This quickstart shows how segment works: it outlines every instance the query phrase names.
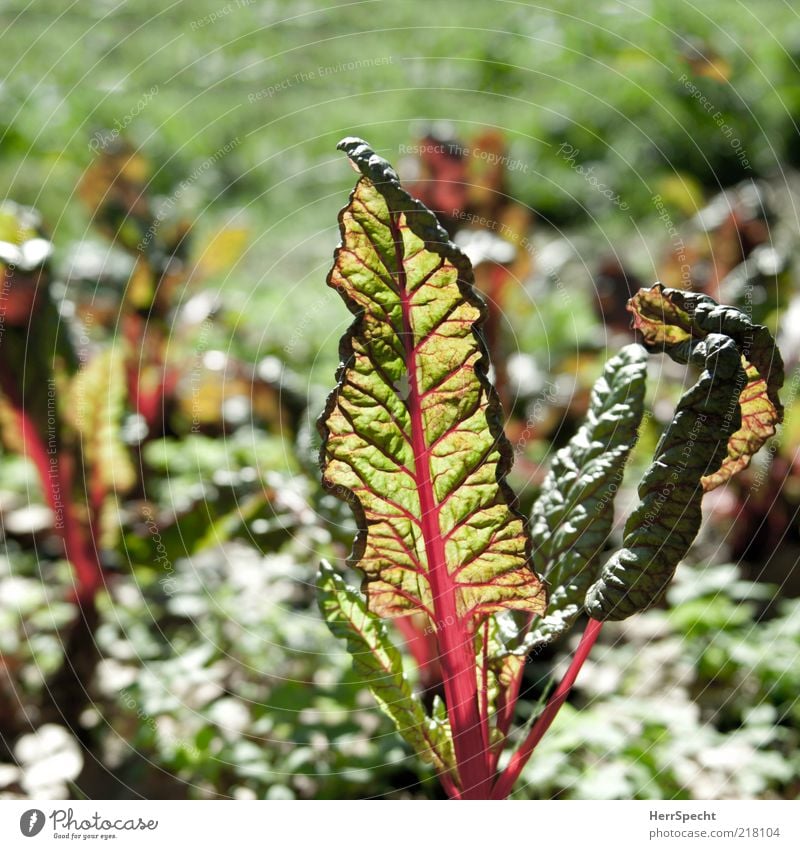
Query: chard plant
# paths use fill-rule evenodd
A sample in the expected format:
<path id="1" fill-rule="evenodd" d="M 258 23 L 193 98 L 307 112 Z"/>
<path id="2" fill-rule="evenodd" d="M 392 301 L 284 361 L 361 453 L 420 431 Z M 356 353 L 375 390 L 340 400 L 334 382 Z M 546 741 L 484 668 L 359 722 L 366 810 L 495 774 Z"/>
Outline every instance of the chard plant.
<path id="1" fill-rule="evenodd" d="M 557 452 L 529 521 L 518 512 L 506 476 L 513 460 L 481 333 L 486 307 L 474 289 L 471 265 L 428 209 L 405 191 L 392 167 L 359 138 L 339 143 L 361 175 L 339 219 L 341 239 L 328 280 L 356 318 L 341 342 L 337 384 L 319 421 L 323 486 L 350 504 L 359 528 L 349 563 L 364 575 L 361 589 L 353 588 L 327 562 L 321 565 L 318 583 L 321 610 L 333 634 L 346 640 L 358 675 L 419 757 L 434 767 L 449 797 L 456 799 L 502 799 L 509 796 L 524 767 L 568 695 L 605 621 L 623 619 L 657 604 L 700 528 L 702 496 L 744 468 L 782 419 L 783 364 L 769 332 L 736 309 L 719 305 L 708 297 L 656 286 L 639 291 L 628 305 L 645 346 L 628 345 L 611 358 L 593 389 L 587 418 L 566 447 Z M 643 418 L 647 356 L 653 350 L 694 368 L 698 380 L 683 394 L 638 489 L 639 502 L 625 524 L 621 549 L 608 558 L 603 554 L 614 521 L 614 495 Z M 587 624 L 567 671 L 529 728 L 515 728 L 515 714 L 527 656 L 569 629 L 579 618 Z M 415 621 L 434 640 L 444 693 L 428 706 L 413 688 L 387 623 Z"/>
<path id="2" fill-rule="evenodd" d="M 119 529 L 118 500 L 134 486 L 135 471 L 120 434 L 126 399 L 123 364 L 117 348 L 109 347 L 89 357 L 86 350 L 78 350 L 51 294 L 50 241 L 40 232 L 38 213 L 7 201 L 0 209 L 0 273 L 4 282 L 0 296 L 0 438 L 5 449 L 28 458 L 36 472 L 44 502 L 52 513 L 52 532 L 60 541 L 60 552 L 72 568 L 73 582 L 68 594 L 75 607 L 75 618 L 63 636 L 64 663 L 43 688 L 42 718 L 75 727 L 88 699 L 87 689 L 100 656 L 93 636 L 98 623 L 97 595 L 105 585 L 103 554 L 115 545 Z"/>

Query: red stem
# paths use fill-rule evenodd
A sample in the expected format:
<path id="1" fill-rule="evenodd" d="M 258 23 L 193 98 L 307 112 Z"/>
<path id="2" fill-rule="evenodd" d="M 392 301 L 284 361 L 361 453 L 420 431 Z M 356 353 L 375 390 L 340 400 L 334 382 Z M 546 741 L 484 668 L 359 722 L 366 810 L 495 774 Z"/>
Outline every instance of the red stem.
<path id="1" fill-rule="evenodd" d="M 587 624 L 575 654 L 565 675 L 556 690 L 519 749 L 515 752 L 506 768 L 496 783 L 492 792 L 492 799 L 505 799 L 511 792 L 516 781 L 535 748 L 552 723 L 569 694 L 582 667 L 599 635 L 603 623 L 591 618 Z"/>
<path id="2" fill-rule="evenodd" d="M 80 605 L 91 601 L 102 584 L 102 571 L 93 546 L 87 542 L 83 527 L 76 513 L 71 491 L 73 470 L 71 459 L 68 455 L 60 453 L 60 446 L 55 446 L 54 450 L 49 450 L 30 415 L 25 410 L 16 387 L 11 383 L 6 372 L 0 379 L 2 390 L 16 413 L 23 446 L 23 452 L 35 465 L 47 503 L 54 515 L 55 524 L 54 529 L 64 542 L 66 558 L 74 569 L 77 583 L 76 600 Z"/>
<path id="3" fill-rule="evenodd" d="M 404 264 L 404 245 L 398 215 L 391 215 L 390 225 L 395 248 L 398 286 L 402 306 L 403 336 L 409 387 L 407 402 L 411 425 L 415 475 L 420 500 L 422 532 L 424 540 L 440 654 L 447 711 L 452 731 L 462 799 L 487 799 L 491 788 L 491 778 L 479 707 L 474 638 L 469 624 L 458 612 L 456 585 L 447 569 L 445 546 L 440 527 L 439 506 L 435 497 L 430 471 L 430 453 L 424 429 L 410 300 Z"/>
<path id="4" fill-rule="evenodd" d="M 164 407 L 165 399 L 174 392 L 178 376 L 167 367 L 163 350 L 163 335 L 159 326 L 143 320 L 141 316 L 134 314 L 125 317 L 123 328 L 123 332 L 130 348 L 126 365 L 128 390 L 132 406 L 142 417 L 147 425 L 149 432 L 157 434 L 163 427 Z M 149 388 L 144 386 L 144 377 L 152 373 L 157 374 L 159 378 L 155 385 Z"/>
<path id="5" fill-rule="evenodd" d="M 447 795 L 453 800 L 459 800 L 462 798 L 461 793 L 456 783 L 448 773 L 444 772 L 439 774 L 439 780 Z"/>
<path id="6" fill-rule="evenodd" d="M 487 755 L 487 762 L 491 763 L 491 738 L 489 722 L 488 683 L 488 650 L 489 622 L 487 618 L 483 623 L 482 646 L 481 675 L 480 706 L 480 710 L 484 745 Z"/>
<path id="7" fill-rule="evenodd" d="M 103 576 L 96 549 L 91 533 L 87 535 L 86 530 L 76 513 L 71 490 L 73 475 L 72 458 L 66 455 L 59 458 L 58 462 L 60 490 L 62 494 L 60 507 L 63 526 L 60 530 L 65 546 L 65 556 L 74 568 L 77 580 L 76 601 L 81 605 L 92 600 L 103 584 Z M 55 516 L 59 515 L 56 508 Z"/>
<path id="8" fill-rule="evenodd" d="M 419 626 L 414 615 L 393 619 L 394 624 L 401 635 L 419 670 L 421 688 L 427 691 L 442 684 L 442 676 L 439 660 L 438 645 L 435 634 L 426 626 Z"/>
<path id="9" fill-rule="evenodd" d="M 90 514 L 89 526 L 93 534 L 95 528 L 99 529 L 102 518 L 102 511 L 105 501 L 107 493 L 105 484 L 102 478 L 102 467 L 98 462 L 92 470 L 89 489 L 89 502 Z"/>
<path id="10" fill-rule="evenodd" d="M 140 369 L 135 357 L 141 357 L 141 351 L 143 344 L 141 328 L 141 318 L 137 315 L 130 314 L 123 317 L 123 335 L 130 347 L 126 360 L 126 377 L 131 405 L 136 412 L 140 413 Z"/>

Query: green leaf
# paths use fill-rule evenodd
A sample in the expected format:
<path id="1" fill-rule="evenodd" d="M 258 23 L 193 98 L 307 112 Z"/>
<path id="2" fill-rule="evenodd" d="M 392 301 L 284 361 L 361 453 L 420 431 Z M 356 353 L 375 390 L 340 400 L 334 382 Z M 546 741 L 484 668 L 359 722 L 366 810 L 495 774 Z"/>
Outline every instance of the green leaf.
<path id="1" fill-rule="evenodd" d="M 354 588 L 348 586 L 329 564 L 322 561 L 317 583 L 319 603 L 322 614 L 334 636 L 347 640 L 347 648 L 353 659 L 353 670 L 370 689 L 382 710 L 394 721 L 400 733 L 422 759 L 431 764 L 440 772 L 450 771 L 454 766 L 452 740 L 446 714 L 442 709 L 435 711 L 435 719 L 429 718 L 419 700 L 413 692 L 403 672 L 401 655 L 390 639 L 385 622 L 367 609 L 364 597 Z"/>
<path id="2" fill-rule="evenodd" d="M 607 362 L 603 375 L 594 383 L 586 420 L 566 447 L 558 452 L 532 511 L 532 533 L 534 541 L 534 568 L 550 585 L 550 597 L 546 615 L 529 634 L 522 647 L 522 652 L 545 643 L 567 630 L 582 609 L 587 588 L 598 578 L 601 555 L 613 525 L 615 495 L 621 483 L 627 459 L 636 441 L 644 407 L 647 353 L 640 345 L 629 345 Z"/>
<path id="3" fill-rule="evenodd" d="M 203 551 L 216 547 L 232 539 L 236 533 L 260 511 L 268 501 L 266 491 L 260 490 L 236 501 L 236 505 L 233 509 L 208 521 L 208 506 L 204 499 L 202 506 L 204 516 L 203 531 L 201 535 L 191 548 L 191 552 L 196 555 Z"/>
<path id="4" fill-rule="evenodd" d="M 784 381 L 783 360 L 767 327 L 752 323 L 744 313 L 735 308 L 718 304 L 708 296 L 665 288 L 658 284 L 647 290 L 640 290 L 627 307 L 634 314 L 634 326 L 642 333 L 646 345 L 671 348 L 689 345 L 695 340 L 705 338 L 712 333 L 718 333 L 731 338 L 739 349 L 746 378 L 742 380 L 739 398 L 742 426 L 730 436 L 726 454 L 719 468 L 705 475 L 702 482 L 705 491 L 714 489 L 748 466 L 752 457 L 776 431 L 776 425 L 783 420 L 783 408 L 777 394 Z"/>
<path id="5" fill-rule="evenodd" d="M 435 747 L 440 759 L 449 770 L 454 774 L 456 761 L 451 727 L 444 700 L 437 693 L 433 699 L 430 722 L 431 726 L 430 736 L 435 743 Z"/>
<path id="6" fill-rule="evenodd" d="M 502 429 L 499 402 L 487 379 L 488 358 L 475 332 L 484 316 L 484 305 L 474 291 L 471 266 L 428 210 L 401 187 L 394 169 L 359 139 L 346 139 L 339 145 L 363 173 L 339 219 L 342 240 L 328 281 L 358 318 L 342 341 L 338 383 L 321 418 L 323 482 L 328 489 L 352 504 L 360 529 L 350 561 L 366 573 L 364 588 L 370 610 L 385 618 L 421 611 L 427 614 L 439 632 L 455 624 L 472 627 L 495 611 L 511 608 L 534 614 L 544 611 L 545 591 L 530 566 L 530 543 L 523 518 L 512 508 L 513 496 L 504 480 L 513 456 Z"/>
<path id="7" fill-rule="evenodd" d="M 710 332 L 702 338 L 681 335 L 670 324 L 662 337 L 667 351 L 674 360 L 703 368 L 697 383 L 680 399 L 673 419 L 658 444 L 653 464 L 645 475 L 638 489 L 640 502 L 626 523 L 622 550 L 612 557 L 586 595 L 586 606 L 591 616 L 599 620 L 626 618 L 655 604 L 663 595 L 681 558 L 686 554 L 700 527 L 704 478 L 719 468 L 728 451 L 728 441 L 741 425 L 739 393 L 746 380 L 740 349 L 732 337 Z"/>

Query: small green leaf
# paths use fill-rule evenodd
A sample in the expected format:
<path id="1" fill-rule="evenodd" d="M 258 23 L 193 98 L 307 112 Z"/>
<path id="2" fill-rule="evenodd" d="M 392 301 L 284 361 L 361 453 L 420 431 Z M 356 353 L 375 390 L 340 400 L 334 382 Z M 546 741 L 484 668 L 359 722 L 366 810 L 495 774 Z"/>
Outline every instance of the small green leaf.
<path id="1" fill-rule="evenodd" d="M 382 710 L 392 719 L 403 737 L 422 759 L 431 764 L 441 773 L 455 769 L 449 723 L 443 707 L 436 712 L 433 719 L 429 718 L 403 673 L 402 656 L 390 639 L 385 622 L 368 610 L 363 596 L 354 588 L 348 586 L 329 564 L 322 561 L 317 583 L 319 603 L 322 614 L 334 636 L 347 640 L 347 648 L 352 657 L 354 671 L 370 689 Z"/>
<path id="2" fill-rule="evenodd" d="M 478 644 L 478 652 L 485 660 L 486 667 L 484 672 L 483 663 L 478 667 L 479 687 L 482 691 L 485 684 L 487 715 L 495 720 L 491 731 L 493 745 L 504 739 L 512 718 L 520 680 L 525 662 L 523 654 L 508 651 L 505 639 L 509 636 L 505 631 L 512 623 L 500 619 L 512 614 L 500 614 L 488 619 L 479 633 Z M 485 656 L 483 652 L 483 637 L 488 637 Z"/>
<path id="3" fill-rule="evenodd" d="M 603 374 L 594 384 L 586 420 L 566 447 L 558 452 L 532 511 L 532 532 L 534 543 L 534 568 L 550 584 L 550 598 L 546 615 L 529 634 L 520 650 L 525 651 L 549 641 L 566 630 L 582 610 L 586 590 L 598 578 L 601 555 L 613 525 L 615 495 L 621 483 L 626 461 L 636 441 L 643 413 L 647 354 L 640 345 L 629 345 L 607 362 Z"/>
<path id="4" fill-rule="evenodd" d="M 441 760 L 453 772 L 456 761 L 451 728 L 446 706 L 443 699 L 438 694 L 434 696 L 431 712 L 431 736 Z"/>

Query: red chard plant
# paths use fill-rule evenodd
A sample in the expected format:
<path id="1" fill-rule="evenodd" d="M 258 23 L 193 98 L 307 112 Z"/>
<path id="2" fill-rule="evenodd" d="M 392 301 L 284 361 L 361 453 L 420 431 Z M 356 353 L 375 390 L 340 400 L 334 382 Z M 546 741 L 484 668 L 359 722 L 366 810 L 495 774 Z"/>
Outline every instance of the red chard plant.
<path id="1" fill-rule="evenodd" d="M 322 563 L 318 582 L 320 606 L 333 634 L 346 640 L 358 675 L 419 757 L 433 766 L 451 799 L 505 799 L 568 695 L 606 620 L 625 618 L 657 604 L 700 528 L 702 496 L 744 468 L 783 417 L 778 395 L 784 368 L 769 331 L 736 309 L 715 304 L 709 297 L 655 286 L 638 291 L 627 306 L 645 345 L 629 344 L 611 358 L 593 389 L 587 418 L 567 446 L 557 452 L 529 521 L 518 512 L 506 476 L 513 461 L 498 397 L 488 378 L 489 361 L 481 330 L 487 309 L 474 289 L 471 265 L 428 209 L 405 191 L 392 167 L 360 139 L 348 138 L 339 145 L 362 174 L 339 219 L 341 239 L 328 281 L 356 318 L 341 343 L 338 381 L 319 423 L 324 487 L 351 504 L 359 529 L 349 564 L 364 573 L 362 589 L 352 588 L 330 564 Z M 614 523 L 614 495 L 643 418 L 648 351 L 661 352 L 697 370 L 698 380 L 681 398 L 638 489 L 639 503 L 625 525 L 621 550 L 607 559 L 603 553 Z M 568 670 L 529 729 L 514 726 L 526 656 L 568 630 L 579 618 L 587 624 Z M 440 667 L 443 696 L 426 703 L 412 687 L 387 622 L 413 617 L 435 648 L 410 653 Z"/>
<path id="2" fill-rule="evenodd" d="M 43 688 L 42 716 L 74 727 L 88 698 L 86 691 L 99 656 L 93 635 L 98 622 L 97 596 L 104 586 L 103 551 L 112 548 L 119 530 L 118 501 L 135 482 L 134 468 L 119 434 L 125 407 L 124 367 L 117 350 L 108 347 L 84 361 L 73 344 L 72 335 L 51 294 L 50 243 L 38 230 L 38 215 L 32 210 L 7 202 L 0 209 L 0 272 L 3 276 L 3 295 L 0 299 L 0 434 L 4 447 L 27 458 L 36 470 L 43 499 L 52 514 L 52 532 L 60 541 L 64 559 L 71 565 L 74 578 L 70 596 L 75 606 L 75 618 L 64 638 L 64 663 Z M 16 303 L 20 298 L 28 312 Z"/>

